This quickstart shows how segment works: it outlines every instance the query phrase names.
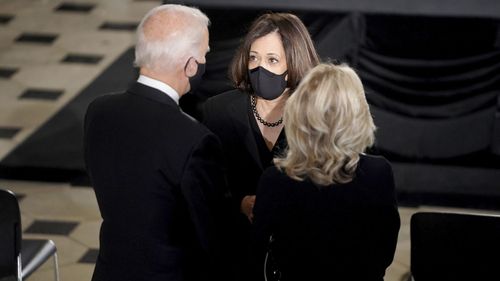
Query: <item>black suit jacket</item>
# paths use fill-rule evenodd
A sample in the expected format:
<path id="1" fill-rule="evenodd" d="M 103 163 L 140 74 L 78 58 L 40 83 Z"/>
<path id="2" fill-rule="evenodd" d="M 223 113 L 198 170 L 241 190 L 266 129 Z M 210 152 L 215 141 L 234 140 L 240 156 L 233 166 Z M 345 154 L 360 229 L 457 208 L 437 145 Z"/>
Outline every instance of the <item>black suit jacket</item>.
<path id="1" fill-rule="evenodd" d="M 221 140 L 225 161 L 226 172 L 229 189 L 232 195 L 232 209 L 229 213 L 232 222 L 227 232 L 230 236 L 228 242 L 230 255 L 235 258 L 231 261 L 239 280 L 251 280 L 249 274 L 251 259 L 249 249 L 250 245 L 250 223 L 245 215 L 241 214 L 240 207 L 242 198 L 247 195 L 255 195 L 259 178 L 264 170 L 273 163 L 269 160 L 262 159 L 255 135 L 253 131 L 249 114 L 250 102 L 249 94 L 236 90 L 231 90 L 208 99 L 204 104 L 202 113 L 203 123 Z M 281 135 L 273 150 L 278 154 L 286 145 L 286 139 Z M 261 144 L 261 151 L 268 148 L 262 148 L 266 144 Z"/>
<path id="2" fill-rule="evenodd" d="M 254 226 L 256 256 L 255 271 L 256 281 L 262 277 L 264 258 L 270 234 L 274 237 L 273 251 L 276 261 L 281 269 L 283 281 L 298 280 L 347 280 L 382 281 L 386 269 L 392 262 L 395 251 L 400 223 L 397 207 L 392 169 L 388 161 L 381 157 L 362 155 L 353 181 L 345 184 L 336 184 L 326 187 L 319 187 L 309 180 L 299 181 L 292 179 L 275 167 L 271 167 L 263 173 L 258 189 L 254 211 Z"/>
<path id="3" fill-rule="evenodd" d="M 263 165 L 260 156 L 254 134 L 253 134 L 248 113 L 250 105 L 249 94 L 237 90 L 231 90 L 208 99 L 204 104 L 202 118 L 205 125 L 218 136 L 221 141 L 226 162 L 229 188 L 232 194 L 234 202 L 234 208 L 239 209 L 242 198 L 247 195 L 255 195 L 258 181 L 264 169 L 271 165 L 271 161 L 267 165 Z"/>
<path id="4" fill-rule="evenodd" d="M 174 101 L 163 92 L 136 82 L 126 93 L 108 95 L 98 98 L 89 105 L 85 120 L 84 137 L 86 162 L 103 220 L 100 233 L 100 250 L 92 280 L 134 280 L 215 280 L 216 263 L 220 257 L 219 228 L 222 210 L 225 181 L 222 170 L 221 148 L 218 139 L 202 125 L 182 112 Z"/>

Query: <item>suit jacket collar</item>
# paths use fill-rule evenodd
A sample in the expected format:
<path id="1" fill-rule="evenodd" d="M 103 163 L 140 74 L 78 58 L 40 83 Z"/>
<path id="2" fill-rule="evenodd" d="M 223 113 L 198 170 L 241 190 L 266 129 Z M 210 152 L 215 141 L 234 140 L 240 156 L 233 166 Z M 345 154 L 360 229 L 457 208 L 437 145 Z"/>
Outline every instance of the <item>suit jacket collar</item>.
<path id="1" fill-rule="evenodd" d="M 243 140 L 246 148 L 249 152 L 253 159 L 260 168 L 263 169 L 262 163 L 255 138 L 252 132 L 251 126 L 248 114 L 249 103 L 250 101 L 248 94 L 241 92 L 236 93 L 242 97 L 237 99 L 231 104 L 229 109 L 234 117 L 233 121 L 234 121 L 238 132 Z"/>
<path id="2" fill-rule="evenodd" d="M 135 82 L 129 89 L 128 91 L 133 94 L 158 102 L 174 107 L 178 109 L 180 108 L 177 104 L 173 99 L 163 92 L 157 89 L 148 86 L 141 83 Z"/>

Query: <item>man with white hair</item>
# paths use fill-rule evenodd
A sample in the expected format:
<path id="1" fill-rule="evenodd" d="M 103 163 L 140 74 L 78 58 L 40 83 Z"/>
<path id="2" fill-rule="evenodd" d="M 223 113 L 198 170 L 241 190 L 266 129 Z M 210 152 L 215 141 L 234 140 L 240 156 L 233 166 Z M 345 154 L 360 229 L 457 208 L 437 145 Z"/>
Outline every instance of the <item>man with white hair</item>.
<path id="1" fill-rule="evenodd" d="M 178 105 L 179 98 L 195 87 L 204 71 L 205 56 L 209 49 L 208 18 L 197 9 L 179 5 L 162 5 L 152 10 L 144 17 L 137 30 L 136 58 L 135 63 L 140 69 L 139 79 L 125 93 L 106 95 L 98 98 L 89 105 L 85 119 L 85 160 L 103 220 L 100 232 L 100 248 L 92 280 L 96 281 L 183 280 L 220 280 L 221 276 L 214 264 L 219 262 L 221 233 L 220 228 L 224 204 L 225 184 L 220 157 L 222 153 L 218 139 L 205 127 L 181 111 Z"/>

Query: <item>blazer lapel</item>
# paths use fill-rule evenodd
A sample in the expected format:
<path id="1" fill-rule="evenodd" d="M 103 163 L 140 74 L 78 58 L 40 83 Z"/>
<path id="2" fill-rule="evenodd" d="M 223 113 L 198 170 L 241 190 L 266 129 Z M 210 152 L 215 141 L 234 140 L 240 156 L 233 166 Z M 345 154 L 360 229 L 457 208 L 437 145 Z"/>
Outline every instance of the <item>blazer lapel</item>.
<path id="1" fill-rule="evenodd" d="M 252 158 L 261 169 L 263 169 L 259 151 L 258 150 L 254 135 L 253 135 L 248 114 L 247 115 L 247 111 L 249 106 L 249 99 L 247 94 L 242 93 L 238 93 L 243 97 L 237 100 L 230 106 L 231 114 L 236 130 L 244 142 L 245 147 L 248 151 Z"/>

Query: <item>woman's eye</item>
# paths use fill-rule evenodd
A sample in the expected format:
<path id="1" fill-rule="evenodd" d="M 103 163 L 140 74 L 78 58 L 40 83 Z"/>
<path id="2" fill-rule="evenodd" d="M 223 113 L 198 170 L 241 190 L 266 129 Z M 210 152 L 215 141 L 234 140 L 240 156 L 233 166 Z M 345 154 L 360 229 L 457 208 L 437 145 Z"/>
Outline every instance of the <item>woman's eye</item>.
<path id="1" fill-rule="evenodd" d="M 249 61 L 257 61 L 257 57 L 253 55 L 250 55 L 249 57 Z"/>
<path id="2" fill-rule="evenodd" d="M 279 61 L 275 58 L 269 58 L 269 63 L 274 64 L 278 63 Z"/>

